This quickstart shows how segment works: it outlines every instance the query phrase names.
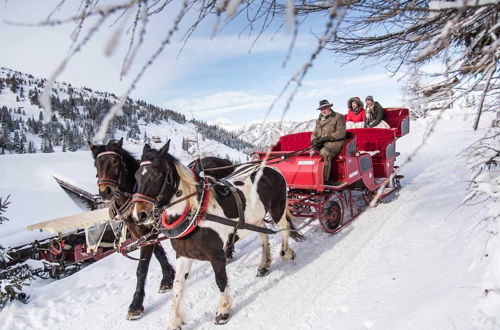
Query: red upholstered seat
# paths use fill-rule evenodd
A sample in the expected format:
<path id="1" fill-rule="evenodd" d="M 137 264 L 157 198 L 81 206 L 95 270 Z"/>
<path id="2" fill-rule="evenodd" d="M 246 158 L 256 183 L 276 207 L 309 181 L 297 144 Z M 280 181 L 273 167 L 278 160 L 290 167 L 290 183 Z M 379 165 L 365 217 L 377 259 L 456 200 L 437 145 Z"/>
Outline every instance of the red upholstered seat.
<path id="1" fill-rule="evenodd" d="M 371 157 L 376 158 L 386 158 L 385 149 L 387 145 L 395 140 L 395 131 L 396 130 L 392 129 L 361 128 L 363 129 L 352 129 L 348 131 L 352 132 L 356 137 L 357 150 L 361 152 L 366 151 L 379 151 L 381 152 Z"/>
<path id="2" fill-rule="evenodd" d="M 396 137 L 400 137 L 404 135 L 409 133 L 409 110 L 406 108 L 384 108 L 384 114 L 383 119 L 387 122 L 390 127 L 396 129 Z"/>
<path id="3" fill-rule="evenodd" d="M 311 146 L 311 136 L 312 132 L 302 132 L 288 135 L 280 137 L 279 141 L 274 147 L 273 145 L 272 151 L 295 151 L 304 149 Z"/>

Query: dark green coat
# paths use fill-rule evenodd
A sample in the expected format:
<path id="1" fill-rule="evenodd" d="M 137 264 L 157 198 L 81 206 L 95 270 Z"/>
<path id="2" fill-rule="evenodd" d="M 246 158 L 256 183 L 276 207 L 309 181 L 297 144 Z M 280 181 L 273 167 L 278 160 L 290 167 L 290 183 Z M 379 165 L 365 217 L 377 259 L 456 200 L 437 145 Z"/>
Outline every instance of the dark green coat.
<path id="1" fill-rule="evenodd" d="M 345 120 L 343 115 L 333 111 L 330 115 L 323 119 L 321 115 L 316 121 L 315 128 L 311 136 L 311 141 L 323 137 L 327 137 L 341 141 L 329 142 L 325 142 L 323 146 L 327 148 L 330 151 L 336 154 L 341 150 L 344 138 L 345 140 L 346 132 L 346 127 Z"/>
<path id="2" fill-rule="evenodd" d="M 374 102 L 374 104 L 372 108 L 368 108 L 366 109 L 367 117 L 366 127 L 370 127 L 371 128 L 377 126 L 382 121 L 384 112 L 383 107 L 378 102 Z M 368 120 L 368 112 L 370 115 L 370 120 Z"/>

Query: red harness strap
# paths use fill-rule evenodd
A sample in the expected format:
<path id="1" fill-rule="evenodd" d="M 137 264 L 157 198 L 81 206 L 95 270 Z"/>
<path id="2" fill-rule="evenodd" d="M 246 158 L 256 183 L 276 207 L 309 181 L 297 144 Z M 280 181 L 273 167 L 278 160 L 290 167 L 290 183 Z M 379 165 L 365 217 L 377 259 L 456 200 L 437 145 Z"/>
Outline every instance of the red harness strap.
<path id="1" fill-rule="evenodd" d="M 205 213 L 208 206 L 208 203 L 210 191 L 209 189 L 204 189 L 204 196 L 201 202 L 202 203 L 195 218 L 192 222 L 190 227 L 186 229 L 183 233 L 175 238 L 180 238 L 185 236 L 192 232 L 196 228 L 200 222 L 202 217 Z M 162 219 L 161 219 L 163 227 L 169 229 L 173 229 L 184 221 L 186 217 L 190 211 L 190 207 L 188 202 L 182 214 L 173 222 L 169 225 L 167 222 L 168 215 L 165 209 L 162 213 Z M 204 180 L 205 182 L 205 187 L 208 183 L 208 178 L 206 176 Z M 194 172 L 194 166 L 193 169 Z"/>
<path id="2" fill-rule="evenodd" d="M 138 193 L 134 193 L 133 196 L 132 202 L 144 202 L 148 204 L 154 204 L 156 200 L 156 199 L 143 194 Z"/>
<path id="3" fill-rule="evenodd" d="M 99 178 L 97 182 L 98 185 L 104 184 L 105 185 L 116 187 L 118 186 L 118 182 L 116 180 L 104 178 Z"/>

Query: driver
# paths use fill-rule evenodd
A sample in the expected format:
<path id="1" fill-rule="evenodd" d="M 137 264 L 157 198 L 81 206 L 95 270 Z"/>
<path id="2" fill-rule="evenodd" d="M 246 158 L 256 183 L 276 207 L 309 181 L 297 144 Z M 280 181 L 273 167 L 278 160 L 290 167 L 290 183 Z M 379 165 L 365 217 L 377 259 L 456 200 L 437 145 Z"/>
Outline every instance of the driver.
<path id="1" fill-rule="evenodd" d="M 341 150 L 346 134 L 346 127 L 345 120 L 343 115 L 335 112 L 331 109 L 333 104 L 328 102 L 328 100 L 321 100 L 317 109 L 321 111 L 319 117 L 316 121 L 315 128 L 311 136 L 311 143 L 314 149 L 319 150 L 320 155 L 324 156 L 324 182 L 326 183 L 330 181 L 332 158 Z"/>

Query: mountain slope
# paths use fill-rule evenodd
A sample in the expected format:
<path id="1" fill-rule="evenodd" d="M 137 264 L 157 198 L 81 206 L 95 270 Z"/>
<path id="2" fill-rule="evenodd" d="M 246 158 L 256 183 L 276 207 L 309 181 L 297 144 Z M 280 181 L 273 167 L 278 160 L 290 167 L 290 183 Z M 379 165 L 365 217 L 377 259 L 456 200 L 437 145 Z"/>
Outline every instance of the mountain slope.
<path id="1" fill-rule="evenodd" d="M 302 122 L 285 121 L 281 122 L 252 123 L 244 125 L 236 130 L 233 131 L 236 136 L 240 139 L 256 146 L 262 150 L 278 142 L 280 136 L 306 131 L 311 131 L 314 129 L 315 119 Z"/>
<path id="2" fill-rule="evenodd" d="M 56 83 L 52 90 L 51 101 L 53 112 L 51 118 L 44 118 L 38 99 L 42 91 L 45 80 L 31 75 L 0 67 L 0 154 L 7 152 L 26 153 L 36 152 L 73 151 L 85 148 L 87 141 L 92 139 L 107 112 L 118 100 L 116 95 L 104 92 L 94 91 L 86 87 L 78 88 L 65 83 Z M 176 136 L 176 130 L 171 130 L 173 126 L 187 126 L 183 148 L 197 154 L 201 152 L 200 140 L 209 139 L 237 150 L 250 150 L 253 146 L 237 138 L 234 134 L 204 122 L 195 120 L 187 120 L 185 116 L 172 110 L 163 109 L 139 100 L 128 99 L 123 108 L 123 115 L 113 118 L 106 136 L 106 140 L 123 137 L 131 141 L 150 142 L 152 137 L 156 135 L 163 140 Z M 43 123 L 44 119 L 49 119 L 49 123 Z M 152 131 L 150 126 L 157 126 Z"/>

